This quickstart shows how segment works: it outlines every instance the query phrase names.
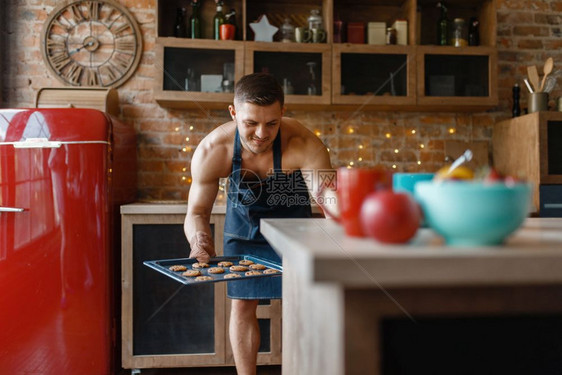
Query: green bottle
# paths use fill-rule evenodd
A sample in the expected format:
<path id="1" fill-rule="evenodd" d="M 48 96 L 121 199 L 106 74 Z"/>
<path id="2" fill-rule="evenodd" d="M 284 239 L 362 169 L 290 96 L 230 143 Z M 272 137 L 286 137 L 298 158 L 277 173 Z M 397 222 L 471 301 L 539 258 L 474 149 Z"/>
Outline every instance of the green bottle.
<path id="1" fill-rule="evenodd" d="M 443 1 L 437 2 L 437 7 L 441 8 L 441 14 L 437 24 L 437 45 L 449 45 L 448 31 L 449 33 L 449 21 L 447 17 L 447 9 Z"/>
<path id="2" fill-rule="evenodd" d="M 198 0 L 192 0 L 191 4 L 192 8 L 192 13 L 190 17 L 191 38 L 193 39 L 197 38 L 201 38 L 201 21 L 199 11 L 199 5 Z"/>
<path id="3" fill-rule="evenodd" d="M 225 23 L 225 17 L 222 10 L 223 8 L 223 2 L 220 0 L 215 0 L 216 2 L 216 13 L 213 19 L 213 39 L 218 40 L 220 39 L 220 26 Z"/>

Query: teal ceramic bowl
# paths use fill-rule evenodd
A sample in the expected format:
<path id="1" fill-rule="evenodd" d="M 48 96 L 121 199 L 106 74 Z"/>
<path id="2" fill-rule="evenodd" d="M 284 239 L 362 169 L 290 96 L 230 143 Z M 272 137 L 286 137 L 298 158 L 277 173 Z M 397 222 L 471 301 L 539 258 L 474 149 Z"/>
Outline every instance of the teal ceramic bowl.
<path id="1" fill-rule="evenodd" d="M 520 226 L 528 215 L 531 196 L 531 185 L 524 183 L 519 183 L 509 186 L 502 183 L 490 184 L 484 184 L 480 182 L 464 182 L 454 181 L 432 182 L 418 182 L 415 187 L 415 196 L 422 207 L 427 225 L 444 237 L 446 244 L 457 246 L 477 246 L 502 244 L 506 238 Z"/>
<path id="2" fill-rule="evenodd" d="M 434 177 L 434 173 L 407 173 L 397 172 L 393 174 L 393 190 L 397 192 L 408 192 L 414 195 L 414 188 L 417 183 L 423 181 L 431 181 Z"/>

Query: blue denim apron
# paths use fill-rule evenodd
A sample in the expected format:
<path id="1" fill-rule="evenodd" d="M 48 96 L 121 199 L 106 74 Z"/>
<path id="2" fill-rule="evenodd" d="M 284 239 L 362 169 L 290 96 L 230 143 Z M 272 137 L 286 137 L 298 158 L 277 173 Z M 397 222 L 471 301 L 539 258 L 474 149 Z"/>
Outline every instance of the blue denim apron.
<path id="1" fill-rule="evenodd" d="M 255 180 L 241 180 L 241 147 L 238 130 L 236 128 L 232 166 L 232 172 L 229 178 L 229 183 L 224 235 L 224 256 L 252 255 L 261 257 L 276 262 L 281 262 L 281 258 L 266 241 L 260 231 L 259 225 L 262 218 L 304 218 L 311 217 L 310 201 L 307 186 L 300 169 L 289 174 L 283 173 L 281 166 L 281 134 L 280 130 L 273 144 L 273 161 L 274 173 L 261 180 L 257 175 Z M 229 298 L 242 299 L 281 299 L 281 277 L 263 277 L 253 279 L 228 282 L 227 294 Z M 247 171 L 247 175 L 251 175 L 251 171 Z"/>

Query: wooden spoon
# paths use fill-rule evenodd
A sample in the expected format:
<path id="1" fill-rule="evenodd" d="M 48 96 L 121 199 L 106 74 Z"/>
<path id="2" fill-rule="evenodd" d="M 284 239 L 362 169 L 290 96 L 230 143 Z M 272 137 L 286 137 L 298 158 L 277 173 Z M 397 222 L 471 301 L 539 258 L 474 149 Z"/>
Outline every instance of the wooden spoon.
<path id="1" fill-rule="evenodd" d="M 531 83 L 533 87 L 535 92 L 538 92 L 540 88 L 539 83 L 539 77 L 537 69 L 535 65 L 531 65 L 533 66 L 528 66 L 527 69 L 529 80 Z"/>
<path id="2" fill-rule="evenodd" d="M 541 82 L 540 89 L 539 91 L 542 92 L 544 88 L 545 82 L 548 75 L 552 72 L 553 66 L 553 61 L 552 57 L 549 57 L 546 61 L 543 70 L 544 74 L 543 78 Z"/>

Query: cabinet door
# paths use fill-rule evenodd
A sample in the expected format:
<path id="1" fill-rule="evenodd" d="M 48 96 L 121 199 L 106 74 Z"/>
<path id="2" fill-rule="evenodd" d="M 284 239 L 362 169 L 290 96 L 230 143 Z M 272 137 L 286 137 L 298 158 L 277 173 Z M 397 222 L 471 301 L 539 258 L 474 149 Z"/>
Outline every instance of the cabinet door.
<path id="1" fill-rule="evenodd" d="M 419 82 L 418 89 L 418 105 L 433 106 L 441 110 L 449 108 L 453 110 L 464 109 L 468 110 L 479 109 L 488 109 L 498 104 L 497 83 L 497 50 L 492 47 L 426 47 L 417 47 L 417 61 Z"/>
<path id="2" fill-rule="evenodd" d="M 226 108 L 225 103 L 232 103 L 234 82 L 243 76 L 243 42 L 235 41 L 196 40 L 172 38 L 158 38 L 156 61 L 162 61 L 161 69 L 155 82 L 154 93 L 156 101 L 163 106 L 183 108 L 195 107 L 202 102 L 209 107 Z"/>
<path id="3" fill-rule="evenodd" d="M 185 286 L 154 271 L 143 265 L 143 261 L 150 260 L 187 257 L 189 253 L 189 245 L 183 232 L 183 215 L 124 215 L 123 220 L 123 256 L 122 260 L 123 280 L 123 367 L 128 368 L 169 367 L 186 367 L 225 364 L 225 286 L 221 283 L 207 285 Z"/>
<path id="4" fill-rule="evenodd" d="M 330 46 L 325 44 L 277 43 L 247 42 L 245 58 L 246 74 L 257 72 L 267 72 L 274 76 L 285 89 L 285 104 L 291 108 L 330 104 L 331 92 L 330 88 L 331 60 Z"/>
<path id="5" fill-rule="evenodd" d="M 415 58 L 412 47 L 404 46 L 374 46 L 343 44 L 333 44 L 333 51 L 335 64 L 333 70 L 333 103 L 338 104 L 365 105 L 381 107 L 395 105 L 415 105 Z"/>

